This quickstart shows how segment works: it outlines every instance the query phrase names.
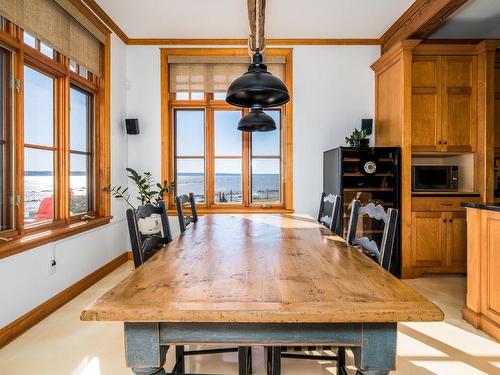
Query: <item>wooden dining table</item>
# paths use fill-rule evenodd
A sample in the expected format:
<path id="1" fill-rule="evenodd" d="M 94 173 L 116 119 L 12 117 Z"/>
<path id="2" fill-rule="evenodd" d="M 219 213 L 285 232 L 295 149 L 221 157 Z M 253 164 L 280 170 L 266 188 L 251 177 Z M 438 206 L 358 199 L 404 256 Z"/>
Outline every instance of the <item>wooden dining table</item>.
<path id="1" fill-rule="evenodd" d="M 124 322 L 126 363 L 136 374 L 162 374 L 168 348 L 172 345 L 205 344 L 272 347 L 325 345 L 352 348 L 358 372 L 367 375 L 384 375 L 395 369 L 397 322 L 441 321 L 444 315 L 439 308 L 309 216 L 290 214 L 216 214 L 204 216 L 144 264 L 83 310 L 80 320 Z"/>

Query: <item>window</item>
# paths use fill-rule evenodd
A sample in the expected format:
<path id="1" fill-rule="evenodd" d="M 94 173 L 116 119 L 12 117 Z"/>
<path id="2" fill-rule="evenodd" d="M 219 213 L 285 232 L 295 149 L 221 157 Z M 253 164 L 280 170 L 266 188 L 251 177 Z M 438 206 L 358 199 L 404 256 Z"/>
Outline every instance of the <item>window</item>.
<path id="1" fill-rule="evenodd" d="M 238 122 L 248 110 L 234 107 L 225 103 L 219 94 L 215 100 L 215 94 L 204 94 L 203 100 L 196 104 L 187 103 L 176 94 L 171 96 L 171 110 L 174 122 L 174 174 L 173 179 L 176 183 L 176 195 L 193 193 L 197 202 L 208 208 L 224 208 L 231 207 L 235 209 L 273 207 L 284 207 L 283 191 L 282 138 L 285 134 L 282 130 L 282 110 L 278 108 L 265 111 L 276 121 L 277 129 L 271 132 L 247 134 L 236 129 Z"/>
<path id="2" fill-rule="evenodd" d="M 109 195 L 102 189 L 109 185 L 109 128 L 106 113 L 105 75 L 99 77 L 90 71 L 8 21 L 3 21 L 0 33 L 4 36 L 0 50 L 0 247 L 0 259 L 53 240 L 71 235 L 109 222 Z M 24 42 L 21 46 L 15 41 L 20 34 Z"/>
<path id="3" fill-rule="evenodd" d="M 162 89 L 162 99 L 166 104 L 162 109 L 162 143 L 172 147 L 164 150 L 162 161 L 163 178 L 175 182 L 175 195 L 193 192 L 201 212 L 240 212 L 266 210 L 282 212 L 292 210 L 291 169 L 291 104 L 265 111 L 276 121 L 276 131 L 261 133 L 247 133 L 237 130 L 238 121 L 250 110 L 231 106 L 225 102 L 227 86 L 247 69 L 248 51 L 243 49 L 211 49 L 206 58 L 207 49 L 163 49 L 161 58 L 162 86 L 170 91 Z M 281 77 L 290 88 L 291 82 L 284 73 L 291 70 L 290 49 L 267 49 L 267 53 L 273 59 L 271 72 Z M 168 198 L 170 209 L 174 209 L 173 195 Z M 220 52 L 222 58 L 218 59 L 214 51 Z"/>
<path id="4" fill-rule="evenodd" d="M 93 211 L 92 191 L 93 171 L 93 163 L 92 154 L 93 146 L 92 142 L 93 126 L 93 98 L 91 94 L 75 86 L 71 86 L 70 91 L 70 179 L 70 215 L 75 215 L 82 214 Z"/>
<path id="5" fill-rule="evenodd" d="M 25 96 L 24 105 L 24 212 L 25 224 L 30 225 L 53 220 L 54 204 L 54 165 L 56 149 L 54 139 L 54 79 L 25 65 L 24 72 L 24 90 Z"/>
<path id="6" fill-rule="evenodd" d="M 24 33 L 24 43 L 30 47 L 34 49 L 35 49 L 51 59 L 54 59 L 55 55 L 54 53 L 55 51 L 51 48 L 42 42 L 38 39 L 25 32 Z"/>
<path id="7" fill-rule="evenodd" d="M 276 203 L 281 201 L 281 145 L 279 131 L 276 130 L 271 132 L 254 132 L 251 136 L 251 148 L 252 150 L 251 169 L 252 192 L 251 196 L 252 202 Z M 281 115 L 279 110 L 264 111 L 273 118 L 279 130 Z"/>
<path id="8" fill-rule="evenodd" d="M 14 197 L 13 153 L 13 133 L 11 107 L 12 99 L 12 90 L 10 86 L 10 82 L 12 78 L 12 57 L 10 51 L 0 47 L 0 104 L 0 119 L 1 123 L 0 132 L 0 169 L 1 167 L 0 176 L 1 180 L 0 187 L 0 231 L 5 231 L 15 228 L 15 210 L 13 209 Z"/>

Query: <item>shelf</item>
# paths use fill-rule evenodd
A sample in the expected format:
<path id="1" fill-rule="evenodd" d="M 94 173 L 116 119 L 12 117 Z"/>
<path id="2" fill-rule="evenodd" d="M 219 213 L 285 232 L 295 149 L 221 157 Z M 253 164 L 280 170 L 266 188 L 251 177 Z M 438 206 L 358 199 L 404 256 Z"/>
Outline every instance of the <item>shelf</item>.
<path id="1" fill-rule="evenodd" d="M 367 177 L 365 176 L 374 177 L 378 177 L 387 176 L 394 177 L 393 173 L 386 172 L 382 173 L 377 173 L 370 175 L 366 175 L 362 173 L 358 172 L 352 172 L 354 173 L 348 172 L 344 173 L 343 172 L 343 176 L 348 177 Z"/>
<path id="2" fill-rule="evenodd" d="M 359 158 L 346 157 L 342 160 L 345 162 L 359 162 L 362 160 Z M 390 158 L 379 158 L 378 161 L 381 162 L 394 162 L 394 159 Z"/>
<path id="3" fill-rule="evenodd" d="M 461 197 L 459 196 L 474 197 L 479 197 L 481 193 L 473 192 L 440 192 L 426 191 L 424 192 L 411 192 L 412 196 L 416 196 L 417 197 L 421 196 L 423 197 L 427 197 L 440 196 L 438 197 L 447 196 L 454 196 Z"/>
<path id="4" fill-rule="evenodd" d="M 347 192 L 392 192 L 395 190 L 392 188 L 344 188 L 343 190 Z"/>

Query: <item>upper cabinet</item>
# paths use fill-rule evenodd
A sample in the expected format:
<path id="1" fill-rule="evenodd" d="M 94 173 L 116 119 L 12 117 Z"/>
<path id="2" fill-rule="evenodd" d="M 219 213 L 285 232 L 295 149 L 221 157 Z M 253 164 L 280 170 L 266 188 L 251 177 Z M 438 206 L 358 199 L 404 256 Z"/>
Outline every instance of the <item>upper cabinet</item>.
<path id="1" fill-rule="evenodd" d="M 477 60 L 476 56 L 414 56 L 412 64 L 412 78 L 411 129 L 412 133 L 411 142 L 413 151 L 422 152 L 473 152 L 476 148 L 476 112 Z"/>

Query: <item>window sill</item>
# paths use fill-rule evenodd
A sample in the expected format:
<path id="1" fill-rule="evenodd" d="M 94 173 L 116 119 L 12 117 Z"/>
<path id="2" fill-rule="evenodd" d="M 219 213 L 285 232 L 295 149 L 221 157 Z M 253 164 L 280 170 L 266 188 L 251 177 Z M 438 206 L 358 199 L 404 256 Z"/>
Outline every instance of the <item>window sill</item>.
<path id="1" fill-rule="evenodd" d="M 78 222 L 43 230 L 28 233 L 22 236 L 14 238 L 10 241 L 0 243 L 0 259 L 8 257 L 45 244 L 81 233 L 109 223 L 112 217 L 108 216 L 109 217 L 102 217 L 86 221 Z"/>
<path id="2" fill-rule="evenodd" d="M 211 209 L 203 208 L 197 208 L 197 212 L 199 215 L 210 214 L 287 214 L 294 213 L 294 209 L 288 209 L 277 207 L 264 208 L 258 207 L 251 208 L 247 207 L 241 208 L 227 207 L 229 208 L 209 208 Z M 171 217 L 177 215 L 177 212 L 175 208 L 168 209 L 168 213 Z M 190 212 L 188 208 L 186 212 Z"/>

